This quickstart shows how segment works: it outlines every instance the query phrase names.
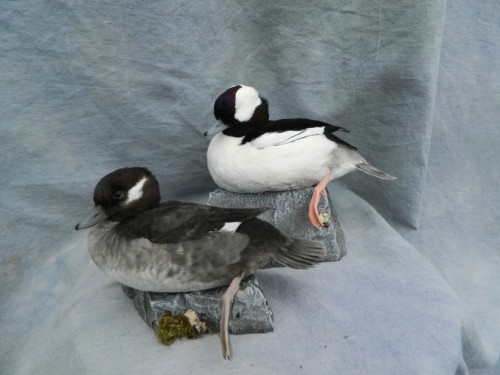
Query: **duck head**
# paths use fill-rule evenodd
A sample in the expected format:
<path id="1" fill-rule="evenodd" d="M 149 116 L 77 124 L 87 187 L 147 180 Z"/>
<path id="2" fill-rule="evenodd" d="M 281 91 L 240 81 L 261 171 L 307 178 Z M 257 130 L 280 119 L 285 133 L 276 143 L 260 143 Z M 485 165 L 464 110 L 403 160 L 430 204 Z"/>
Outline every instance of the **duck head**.
<path id="1" fill-rule="evenodd" d="M 95 188 L 93 198 L 95 206 L 94 210 L 75 226 L 75 230 L 84 229 L 93 226 L 106 219 L 114 221 L 120 221 L 129 217 L 135 216 L 142 212 L 159 206 L 160 198 L 161 200 L 158 182 L 154 176 L 148 169 L 140 167 L 135 167 L 131 168 L 122 168 L 114 171 L 103 177 L 98 183 Z"/>
<path id="2" fill-rule="evenodd" d="M 267 124 L 269 120 L 268 103 L 266 99 L 260 96 L 256 89 L 252 87 L 243 85 L 237 85 L 229 88 L 220 95 L 215 102 L 214 107 L 214 115 L 218 123 L 206 132 L 204 136 L 212 136 L 222 131 L 225 135 L 239 136 L 247 134 L 256 127 Z"/>

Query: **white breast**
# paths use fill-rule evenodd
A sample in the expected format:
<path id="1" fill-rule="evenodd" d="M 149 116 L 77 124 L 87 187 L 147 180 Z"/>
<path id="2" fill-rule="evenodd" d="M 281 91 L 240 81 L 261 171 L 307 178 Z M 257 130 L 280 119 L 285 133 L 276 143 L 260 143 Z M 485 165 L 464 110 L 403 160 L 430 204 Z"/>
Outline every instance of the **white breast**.
<path id="1" fill-rule="evenodd" d="M 322 135 L 322 131 L 317 128 L 308 132 L 294 131 L 268 134 L 267 137 L 260 137 L 252 142 L 241 145 L 242 138 L 230 137 L 221 133 L 216 135 L 212 140 L 207 151 L 207 159 L 209 171 L 217 185 L 227 190 L 235 192 L 255 192 L 288 190 L 311 186 L 319 182 L 330 170 L 331 159 L 334 152 L 338 147 L 336 143 L 332 142 Z"/>

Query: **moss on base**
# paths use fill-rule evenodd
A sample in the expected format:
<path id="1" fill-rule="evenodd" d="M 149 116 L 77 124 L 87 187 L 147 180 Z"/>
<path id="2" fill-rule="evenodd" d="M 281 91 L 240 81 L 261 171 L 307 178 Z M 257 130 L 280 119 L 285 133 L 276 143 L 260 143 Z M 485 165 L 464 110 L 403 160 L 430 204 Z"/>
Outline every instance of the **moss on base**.
<path id="1" fill-rule="evenodd" d="M 161 343 L 165 345 L 170 345 L 178 338 L 184 338 L 194 339 L 199 337 L 199 335 L 206 331 L 206 325 L 199 320 L 194 311 L 189 310 L 184 314 L 177 314 L 173 315 L 167 312 L 159 319 L 157 335 Z"/>

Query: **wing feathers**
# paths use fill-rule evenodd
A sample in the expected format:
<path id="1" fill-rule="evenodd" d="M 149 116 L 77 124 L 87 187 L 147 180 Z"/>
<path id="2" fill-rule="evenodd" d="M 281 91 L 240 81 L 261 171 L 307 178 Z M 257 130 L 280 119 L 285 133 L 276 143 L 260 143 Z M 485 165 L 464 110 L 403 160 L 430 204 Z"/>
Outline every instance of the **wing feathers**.
<path id="1" fill-rule="evenodd" d="M 252 141 L 252 143 L 256 148 L 261 149 L 273 146 L 278 146 L 298 141 L 308 137 L 315 136 L 323 136 L 323 128 L 307 128 L 309 129 L 297 130 L 292 130 L 281 132 L 272 132 L 266 133 L 257 138 Z"/>
<path id="2" fill-rule="evenodd" d="M 249 142 L 258 149 L 276 146 L 284 145 L 301 140 L 305 138 L 316 136 L 324 136 L 333 142 L 340 144 L 352 149 L 357 149 L 334 135 L 335 132 L 340 131 L 348 132 L 347 129 L 319 121 L 307 119 L 298 118 L 296 119 L 284 119 L 272 121 L 265 125 L 261 126 L 248 134 L 242 139 L 242 144 Z"/>
<path id="3" fill-rule="evenodd" d="M 115 230 L 128 239 L 145 238 L 155 243 L 174 243 L 183 241 L 200 239 L 212 232 L 220 230 L 227 222 L 241 222 L 255 217 L 269 209 L 266 208 L 252 208 L 248 209 L 230 208 L 224 208 L 190 203 L 172 202 L 168 202 L 155 209 L 147 211 L 118 223 Z"/>

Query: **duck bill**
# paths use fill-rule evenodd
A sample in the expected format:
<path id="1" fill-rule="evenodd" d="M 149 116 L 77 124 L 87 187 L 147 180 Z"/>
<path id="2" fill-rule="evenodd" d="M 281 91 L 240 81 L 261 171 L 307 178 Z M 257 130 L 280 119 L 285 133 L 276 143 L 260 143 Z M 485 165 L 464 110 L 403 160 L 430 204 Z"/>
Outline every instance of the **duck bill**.
<path id="1" fill-rule="evenodd" d="M 107 218 L 107 216 L 101 206 L 96 206 L 92 212 L 88 214 L 85 218 L 76 225 L 75 228 L 77 230 L 88 228 L 93 226 L 97 224 Z"/>
<path id="2" fill-rule="evenodd" d="M 218 122 L 212 126 L 209 130 L 204 133 L 204 136 L 208 138 L 210 138 L 219 133 L 223 131 L 229 127 L 221 122 Z"/>

